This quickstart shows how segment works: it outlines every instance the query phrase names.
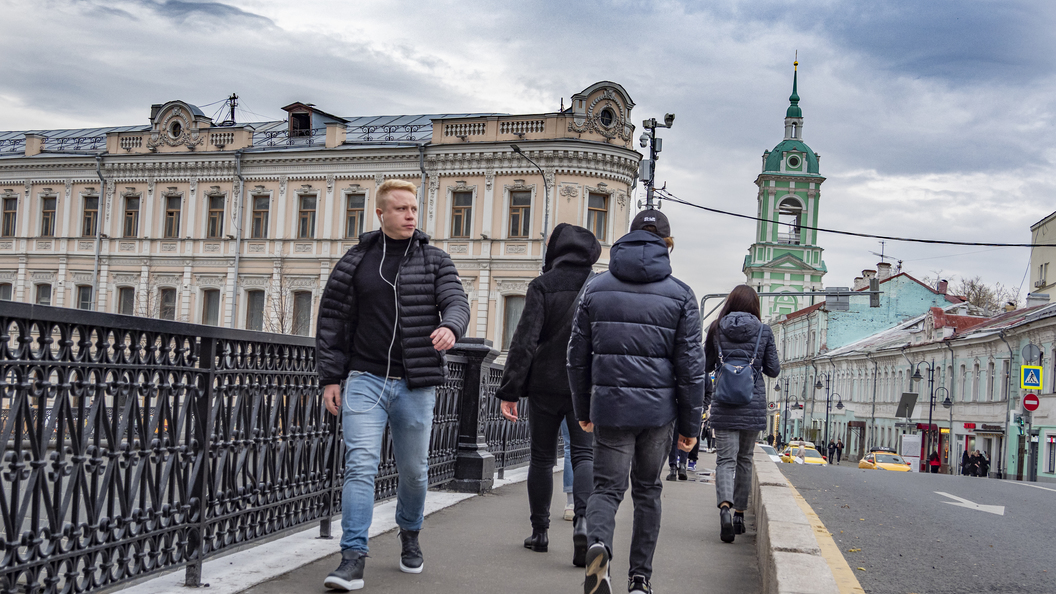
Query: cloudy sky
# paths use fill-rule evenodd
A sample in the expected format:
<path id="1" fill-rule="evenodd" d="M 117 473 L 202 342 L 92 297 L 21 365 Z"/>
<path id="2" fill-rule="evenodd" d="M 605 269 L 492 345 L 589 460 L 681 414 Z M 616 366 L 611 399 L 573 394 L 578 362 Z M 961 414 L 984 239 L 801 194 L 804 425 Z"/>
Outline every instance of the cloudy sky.
<path id="1" fill-rule="evenodd" d="M 1056 111 L 1056 36 L 1052 35 L 1056 2 L 891 0 L 871 3 L 831 0 L 698 2 L 617 0 L 409 1 L 233 0 L 229 2 L 92 0 L 31 2 L 0 0 L 5 35 L 0 62 L 0 130 L 146 124 L 150 104 L 178 98 L 203 106 L 237 91 L 247 111 L 281 120 L 280 106 L 299 99 L 341 115 L 483 111 L 525 113 L 556 110 L 561 101 L 598 80 L 619 81 L 635 100 L 634 121 L 676 113 L 675 126 L 667 131 L 657 176 L 675 194 L 692 202 L 754 215 L 761 153 L 781 141 L 795 54 L 798 50 L 805 140 L 822 158 L 821 226 L 887 235 L 970 241 L 1029 243 L 1029 226 L 1056 209 L 1054 118 Z M 755 224 L 665 203 L 676 236 L 675 271 L 701 294 L 725 291 L 744 279 L 740 270 Z M 916 276 L 972 277 L 1027 290 L 1029 249 L 938 246 L 891 242 L 884 248 Z M 875 268 L 878 241 L 822 234 L 829 286 L 849 285 L 863 268 Z"/>

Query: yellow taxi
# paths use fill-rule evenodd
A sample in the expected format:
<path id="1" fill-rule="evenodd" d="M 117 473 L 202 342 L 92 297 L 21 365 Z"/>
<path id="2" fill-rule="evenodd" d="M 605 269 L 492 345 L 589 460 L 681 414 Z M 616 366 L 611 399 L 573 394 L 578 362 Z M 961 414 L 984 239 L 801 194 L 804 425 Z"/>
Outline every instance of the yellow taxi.
<path id="1" fill-rule="evenodd" d="M 868 453 L 865 457 L 860 460 L 858 467 L 861 469 L 875 469 L 899 472 L 906 472 L 910 471 L 910 464 L 892 450 L 886 449 L 876 449 Z"/>
<path id="2" fill-rule="evenodd" d="M 781 457 L 782 461 L 786 463 L 795 463 L 824 466 L 828 465 L 827 461 L 815 448 L 813 443 L 806 441 L 792 441 L 783 451 Z M 802 456 L 799 455 L 802 449 Z"/>

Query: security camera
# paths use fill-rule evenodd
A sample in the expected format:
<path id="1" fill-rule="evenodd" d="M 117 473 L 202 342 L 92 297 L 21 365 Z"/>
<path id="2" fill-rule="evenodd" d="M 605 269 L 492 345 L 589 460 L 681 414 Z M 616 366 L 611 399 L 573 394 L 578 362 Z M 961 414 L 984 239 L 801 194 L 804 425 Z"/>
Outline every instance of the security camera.
<path id="1" fill-rule="evenodd" d="M 647 147 L 649 143 L 650 137 L 647 133 L 643 133 L 640 138 L 640 145 L 643 149 Z"/>
<path id="2" fill-rule="evenodd" d="M 665 114 L 664 118 L 665 126 L 669 128 L 671 127 L 675 118 L 675 114 L 669 113 Z"/>

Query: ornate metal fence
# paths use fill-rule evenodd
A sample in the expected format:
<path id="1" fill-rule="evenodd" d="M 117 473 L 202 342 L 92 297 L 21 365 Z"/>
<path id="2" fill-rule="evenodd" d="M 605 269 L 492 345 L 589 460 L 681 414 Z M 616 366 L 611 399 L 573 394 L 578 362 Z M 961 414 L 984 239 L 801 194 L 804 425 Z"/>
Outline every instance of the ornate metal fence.
<path id="1" fill-rule="evenodd" d="M 185 565 L 188 585 L 199 585 L 203 560 L 223 550 L 318 520 L 322 536 L 330 535 L 330 518 L 339 512 L 343 470 L 343 445 L 337 420 L 325 411 L 316 373 L 313 338 L 235 330 L 3 301 L 0 309 L 0 518 L 3 526 L 0 592 L 86 592 Z M 430 455 L 430 485 L 479 490 L 490 488 L 493 469 L 526 461 L 526 422 L 511 424 L 490 412 L 499 408 L 492 395 L 502 369 L 490 362 L 496 354 L 489 344 L 477 341 L 466 350 L 462 342 L 449 356 L 449 379 L 437 391 Z M 397 479 L 390 438 L 386 434 L 376 486 L 376 498 L 393 496 Z M 496 457 L 470 446 L 505 431 L 517 439 L 495 440 Z M 478 431 L 466 430 L 462 412 L 486 410 Z"/>

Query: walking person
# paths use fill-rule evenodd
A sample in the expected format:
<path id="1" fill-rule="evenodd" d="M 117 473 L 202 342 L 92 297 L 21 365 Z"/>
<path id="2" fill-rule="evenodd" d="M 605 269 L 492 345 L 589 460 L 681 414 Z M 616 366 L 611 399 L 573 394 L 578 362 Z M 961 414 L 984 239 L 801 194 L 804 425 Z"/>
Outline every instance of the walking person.
<path id="1" fill-rule="evenodd" d="M 704 393 L 703 355 L 701 351 L 701 322 L 694 291 L 672 276 L 669 251 L 674 245 L 667 217 L 655 209 L 639 212 L 630 225 L 631 231 L 616 241 L 611 250 L 609 270 L 588 283 L 576 314 L 568 350 L 569 375 L 578 422 L 585 431 L 594 433 L 594 488 L 587 507 L 588 543 L 585 590 L 586 594 L 608 594 L 612 591 L 609 573 L 616 513 L 629 485 L 635 512 L 630 546 L 628 592 L 651 593 L 652 561 L 660 529 L 662 480 L 660 476 L 676 430 L 679 436 L 679 447 L 684 451 L 691 449 L 699 435 Z"/>
<path id="2" fill-rule="evenodd" d="M 669 473 L 665 479 L 668 481 L 684 481 L 688 480 L 688 452 L 682 451 L 679 447 L 679 442 L 678 435 L 674 433 L 668 457 Z"/>
<path id="3" fill-rule="evenodd" d="M 830 440 L 827 447 L 828 456 L 827 460 L 831 465 L 835 459 L 836 453 L 836 446 L 834 441 Z"/>
<path id="4" fill-rule="evenodd" d="M 961 474 L 966 476 L 970 474 L 971 458 L 967 449 L 962 452 L 961 465 Z"/>
<path id="5" fill-rule="evenodd" d="M 563 419 L 561 423 L 561 431 L 563 446 L 563 457 L 562 490 L 566 497 L 566 503 L 563 515 L 564 521 L 573 521 L 575 516 L 574 500 L 573 493 L 574 489 L 573 470 L 570 445 L 570 433 L 567 420 Z"/>
<path id="6" fill-rule="evenodd" d="M 837 440 L 836 447 L 836 461 L 838 465 L 842 459 L 842 453 L 844 449 L 844 445 L 842 440 Z"/>
<path id="7" fill-rule="evenodd" d="M 399 479 L 395 515 L 401 542 L 400 571 L 419 574 L 425 566 L 418 539 L 423 520 L 428 481 L 428 455 L 436 388 L 446 377 L 443 352 L 453 347 L 469 323 L 469 304 L 455 267 L 447 253 L 429 244 L 427 236 L 417 229 L 417 187 L 406 181 L 392 180 L 382 183 L 375 194 L 381 230 L 365 233 L 333 268 L 321 299 L 317 335 L 317 368 L 327 410 L 341 419 L 345 449 L 345 472 L 341 499 L 342 511 L 341 564 L 323 580 L 327 588 L 348 591 L 362 588 L 375 495 L 374 483 L 379 464 L 385 427 L 389 424 Z"/>
<path id="8" fill-rule="evenodd" d="M 938 452 L 933 450 L 928 459 L 928 464 L 930 473 L 937 474 L 941 465 L 940 458 Z"/>
<path id="9" fill-rule="evenodd" d="M 587 501 L 593 485 L 593 439 L 579 425 L 575 416 L 566 363 L 567 350 L 579 294 L 601 252 L 601 245 L 594 235 L 585 228 L 562 223 L 555 228 L 550 236 L 542 274 L 529 284 L 521 317 L 512 339 L 502 379 L 495 396 L 502 400 L 501 409 L 504 417 L 515 421 L 518 417 L 517 403 L 520 398 L 527 397 L 531 446 L 527 485 L 532 533 L 524 542 L 525 547 L 536 552 L 548 552 L 550 508 L 553 491 L 553 469 L 556 459 L 557 436 L 563 419 L 567 422 L 572 463 L 574 517 L 573 521 L 574 565 L 583 567 L 587 546 Z"/>
<path id="10" fill-rule="evenodd" d="M 979 476 L 987 479 L 990 465 L 990 461 L 986 454 L 982 452 L 978 452 L 978 476 Z"/>
<path id="11" fill-rule="evenodd" d="M 705 372 L 719 371 L 723 360 L 738 351 L 751 356 L 750 366 L 753 371 L 754 381 L 750 402 L 739 406 L 720 402 L 720 387 L 716 386 L 711 405 L 710 421 L 717 443 L 716 493 L 720 516 L 720 540 L 732 544 L 736 534 L 745 533 L 743 514 L 747 507 L 751 487 L 752 459 L 755 436 L 766 427 L 767 404 L 762 374 L 776 378 L 781 370 L 772 330 L 760 320 L 759 296 L 754 289 L 746 285 L 739 285 L 731 291 L 716 320 L 710 325 L 705 342 Z"/>

